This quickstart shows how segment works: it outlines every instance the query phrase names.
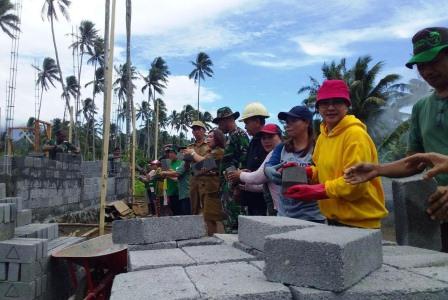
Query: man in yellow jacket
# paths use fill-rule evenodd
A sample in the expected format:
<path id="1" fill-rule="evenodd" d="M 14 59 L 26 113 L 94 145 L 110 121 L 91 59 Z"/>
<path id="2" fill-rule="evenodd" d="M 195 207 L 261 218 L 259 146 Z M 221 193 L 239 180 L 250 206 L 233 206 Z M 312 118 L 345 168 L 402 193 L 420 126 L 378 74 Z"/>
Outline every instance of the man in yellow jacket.
<path id="1" fill-rule="evenodd" d="M 318 91 L 317 96 L 316 107 L 322 117 L 321 132 L 316 142 L 313 158 L 314 166 L 307 170 L 312 182 L 318 182 L 318 184 L 304 185 L 294 185 L 287 190 L 285 195 L 290 198 L 299 199 L 303 201 L 312 201 L 319 200 L 319 206 L 322 213 L 327 219 L 329 225 L 358 227 L 363 228 L 377 228 L 381 227 L 381 221 L 388 213 L 385 207 L 384 192 L 379 178 L 357 185 L 353 185 L 346 183 L 343 176 L 345 169 L 358 163 L 367 161 L 377 163 L 378 159 L 375 146 L 366 130 L 366 126 L 353 115 L 347 115 L 348 109 L 351 104 L 348 87 L 343 80 L 326 80 Z"/>

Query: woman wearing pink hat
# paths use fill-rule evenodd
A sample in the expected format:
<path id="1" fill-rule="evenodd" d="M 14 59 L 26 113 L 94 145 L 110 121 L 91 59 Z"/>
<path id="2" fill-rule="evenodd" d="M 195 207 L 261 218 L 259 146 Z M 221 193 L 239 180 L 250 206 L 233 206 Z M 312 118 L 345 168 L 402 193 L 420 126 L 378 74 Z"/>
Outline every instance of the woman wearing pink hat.
<path id="1" fill-rule="evenodd" d="M 320 209 L 330 225 L 335 225 L 365 228 L 377 228 L 381 227 L 381 221 L 387 214 L 382 186 L 379 177 L 358 185 L 353 185 L 346 183 L 343 177 L 345 169 L 361 162 L 378 163 L 376 147 L 367 132 L 365 125 L 353 115 L 348 115 L 348 109 L 351 104 L 348 87 L 343 80 L 325 80 L 317 93 L 316 108 L 322 117 L 323 121 L 320 128 L 321 133 L 317 139 L 313 155 L 314 166 L 311 167 L 311 182 L 317 183 L 309 185 L 295 185 L 289 188 L 285 194 L 289 198 L 299 199 L 303 201 L 313 201 L 318 200 Z"/>

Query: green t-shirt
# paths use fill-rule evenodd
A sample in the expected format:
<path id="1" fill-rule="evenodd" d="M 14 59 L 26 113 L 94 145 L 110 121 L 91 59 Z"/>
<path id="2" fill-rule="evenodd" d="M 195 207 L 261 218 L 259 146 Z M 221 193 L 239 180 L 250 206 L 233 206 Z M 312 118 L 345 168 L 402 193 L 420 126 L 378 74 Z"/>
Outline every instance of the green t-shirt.
<path id="1" fill-rule="evenodd" d="M 172 180 L 174 179 L 167 178 L 167 192 L 166 190 L 167 196 L 177 196 L 179 192 L 178 189 L 178 184 L 177 180 Z M 175 171 L 180 165 L 183 162 L 180 160 L 176 160 L 174 161 L 170 161 L 170 170 L 171 170 Z"/>
<path id="2" fill-rule="evenodd" d="M 185 170 L 185 162 L 182 162 L 175 170 L 178 174 L 178 183 L 179 195 L 179 199 L 184 199 L 189 198 L 189 191 L 190 183 L 189 185 L 191 170 L 190 172 Z"/>
<path id="3" fill-rule="evenodd" d="M 409 139 L 408 142 L 408 152 L 434 152 L 446 155 L 448 155 L 448 98 L 440 98 L 434 93 L 429 96 L 421 99 L 415 104 L 412 110 Z M 436 179 L 439 185 L 448 185 L 448 174 L 443 174 L 436 177 Z"/>

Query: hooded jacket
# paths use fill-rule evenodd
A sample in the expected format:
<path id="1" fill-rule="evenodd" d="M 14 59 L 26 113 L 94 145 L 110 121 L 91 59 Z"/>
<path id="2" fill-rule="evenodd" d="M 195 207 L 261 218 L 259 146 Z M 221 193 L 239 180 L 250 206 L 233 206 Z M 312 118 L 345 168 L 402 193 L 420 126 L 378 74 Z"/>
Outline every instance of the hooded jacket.
<path id="1" fill-rule="evenodd" d="M 388 214 L 385 204 L 384 194 L 380 178 L 378 177 L 362 184 L 352 185 L 345 182 L 343 175 L 345 169 L 361 162 L 378 163 L 378 158 L 376 148 L 366 130 L 366 126 L 354 116 L 346 115 L 330 132 L 323 122 L 320 127 L 321 131 L 316 143 L 313 159 L 315 166 L 313 170 L 313 181 L 325 184 L 326 192 L 329 198 L 319 202 L 320 211 L 329 219 L 351 226 L 366 228 L 379 228 L 381 224 L 380 220 Z"/>

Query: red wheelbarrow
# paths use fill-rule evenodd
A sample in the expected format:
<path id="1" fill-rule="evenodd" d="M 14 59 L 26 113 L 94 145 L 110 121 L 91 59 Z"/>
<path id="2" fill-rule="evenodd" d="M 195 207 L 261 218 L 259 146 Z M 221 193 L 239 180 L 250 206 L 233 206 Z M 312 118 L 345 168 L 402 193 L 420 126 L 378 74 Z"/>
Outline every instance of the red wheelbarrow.
<path id="1" fill-rule="evenodd" d="M 79 287 L 75 271 L 75 265 L 81 266 L 84 270 L 86 275 L 87 291 L 84 300 L 101 300 L 109 298 L 112 283 L 115 275 L 126 272 L 127 264 L 127 245 L 114 244 L 112 241 L 112 235 L 108 234 L 95 238 L 86 241 L 72 246 L 55 253 L 52 256 L 58 259 L 64 259 L 67 261 L 73 286 L 75 290 Z"/>

